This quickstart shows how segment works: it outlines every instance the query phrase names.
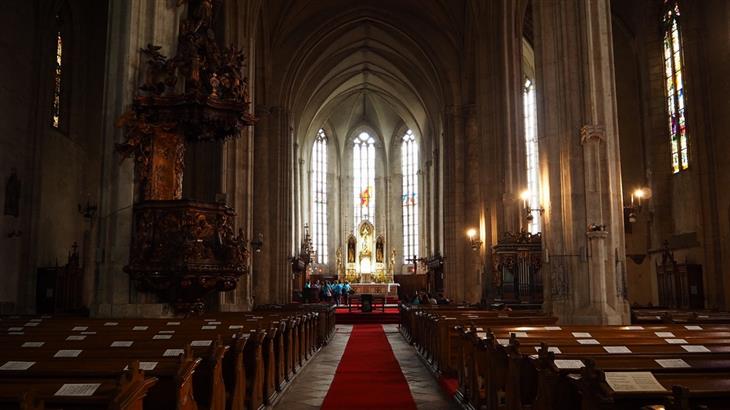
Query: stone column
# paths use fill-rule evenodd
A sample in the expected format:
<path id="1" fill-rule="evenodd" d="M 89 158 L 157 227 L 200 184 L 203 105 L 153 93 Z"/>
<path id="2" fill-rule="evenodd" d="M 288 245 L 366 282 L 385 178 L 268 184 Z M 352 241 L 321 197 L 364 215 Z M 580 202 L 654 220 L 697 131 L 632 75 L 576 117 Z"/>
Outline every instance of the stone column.
<path id="1" fill-rule="evenodd" d="M 258 121 L 254 129 L 254 144 L 255 148 L 253 187 L 253 236 L 261 232 L 264 236 L 264 245 L 261 251 L 253 255 L 252 266 L 252 278 L 256 304 L 272 303 L 269 293 L 272 274 L 271 270 L 270 255 L 274 249 L 273 237 L 270 222 L 271 218 L 270 214 L 269 189 L 274 180 L 274 176 L 270 174 L 268 164 L 271 160 L 269 149 L 274 145 L 271 139 L 270 125 L 272 121 L 271 112 L 266 106 L 256 106 L 256 114 Z"/>
<path id="2" fill-rule="evenodd" d="M 475 252 L 468 244 L 462 251 L 466 253 L 464 269 L 462 273 L 464 300 L 473 303 L 481 301 L 482 291 L 482 278 L 484 267 L 484 261 L 486 253 L 485 244 L 485 229 L 482 210 L 484 201 L 480 175 L 483 159 L 480 154 L 481 143 L 479 139 L 476 111 L 475 105 L 468 105 L 463 108 L 462 113 L 464 120 L 465 165 L 464 176 L 464 209 L 465 221 L 459 232 L 457 224 L 457 236 L 460 232 L 462 238 L 466 238 L 466 229 L 474 227 L 477 232 L 477 239 L 483 243 Z"/>
<path id="3" fill-rule="evenodd" d="M 444 269 L 445 275 L 445 291 L 449 298 L 460 303 L 464 298 L 463 280 L 465 273 L 465 250 L 468 246 L 465 235 L 464 220 L 464 150 L 463 119 L 460 106 L 451 106 L 446 108 L 445 116 L 445 131 L 443 148 L 444 158 L 443 180 L 445 181 L 443 188 L 443 250 L 446 257 Z"/>
<path id="4" fill-rule="evenodd" d="M 91 309 L 92 315 L 105 316 L 159 316 L 171 313 L 168 305 L 156 303 L 153 295 L 136 292 L 129 277 L 123 270 L 129 259 L 134 188 L 133 161 L 127 161 L 121 165 L 118 157 L 114 150 L 114 144 L 123 140 L 123 131 L 114 127 L 115 120 L 125 111 L 137 89 L 143 72 L 139 50 L 149 44 L 162 45 L 161 53 L 171 56 L 175 50 L 180 18 L 186 11 L 186 7 L 176 7 L 174 3 L 164 2 L 151 3 L 141 0 L 112 0 L 109 4 L 109 33 L 107 45 L 109 52 L 104 83 L 108 85 L 104 95 L 103 112 L 104 123 L 102 152 L 101 199 L 98 212 L 99 254 L 97 265 L 99 281 L 97 285 L 95 302 Z"/>
<path id="5" fill-rule="evenodd" d="M 254 162 L 255 171 L 254 182 L 254 213 L 253 218 L 254 236 L 261 232 L 264 236 L 264 245 L 262 251 L 254 255 L 254 281 L 256 304 L 277 303 L 288 302 L 291 296 L 291 267 L 288 259 L 291 255 L 291 183 L 292 179 L 291 172 L 294 165 L 292 131 L 289 125 L 289 112 L 279 107 L 268 108 L 259 106 L 257 110 L 258 123 L 255 127 L 255 142 L 256 156 Z"/>
<path id="6" fill-rule="evenodd" d="M 228 204 L 236 211 L 236 228 L 242 230 L 245 238 L 250 241 L 254 238 L 252 222 L 253 178 L 253 129 L 246 129 L 238 139 L 229 141 L 224 144 L 223 153 L 224 164 L 222 176 L 222 185 Z M 249 265 L 249 273 L 241 277 L 235 290 L 219 294 L 219 310 L 224 311 L 247 311 L 251 309 L 253 304 L 252 295 L 252 276 L 251 265 Z M 256 258 L 257 254 L 251 249 L 252 258 Z"/>
<path id="7" fill-rule="evenodd" d="M 610 4 L 608 0 L 547 0 L 534 3 L 535 9 L 537 81 L 541 86 L 538 103 L 541 165 L 547 173 L 543 187 L 547 201 L 543 242 L 546 256 L 543 271 L 545 290 L 545 307 L 565 323 L 610 324 L 629 323 L 629 309 L 624 294 L 625 256 L 622 193 L 614 78 Z"/>

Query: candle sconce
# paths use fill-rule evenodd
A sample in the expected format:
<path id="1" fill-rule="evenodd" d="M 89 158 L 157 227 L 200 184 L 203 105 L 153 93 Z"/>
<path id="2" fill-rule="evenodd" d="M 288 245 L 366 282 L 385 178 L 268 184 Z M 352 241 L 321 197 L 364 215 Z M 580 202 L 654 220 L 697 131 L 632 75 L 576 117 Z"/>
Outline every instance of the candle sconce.
<path id="1" fill-rule="evenodd" d="M 637 220 L 637 215 L 641 213 L 642 209 L 643 201 L 648 200 L 651 196 L 651 191 L 647 188 L 636 188 L 630 195 L 630 200 L 629 205 L 624 205 L 624 209 L 625 217 L 628 223 L 631 224 L 635 223 Z"/>
<path id="2" fill-rule="evenodd" d="M 259 233 L 254 239 L 250 241 L 250 243 L 253 249 L 256 253 L 260 253 L 264 244 L 263 233 Z"/>
<path id="3" fill-rule="evenodd" d="M 475 252 L 479 250 L 483 242 L 477 237 L 477 230 L 473 228 L 469 228 L 467 232 L 467 236 L 469 240 L 469 244 L 471 248 Z"/>
<path id="4" fill-rule="evenodd" d="M 87 202 L 85 206 L 78 204 L 78 211 L 84 218 L 89 220 L 93 219 L 95 215 L 97 210 L 97 206 L 95 205 L 91 205 L 89 199 L 87 199 Z"/>
<path id="5" fill-rule="evenodd" d="M 529 202 L 530 196 L 530 192 L 526 190 L 520 194 L 520 198 L 522 201 L 522 206 L 524 215 L 527 222 L 530 223 L 533 221 L 534 217 L 533 212 L 538 211 L 541 216 L 543 215 L 545 211 L 541 205 L 539 208 L 532 208 Z"/>

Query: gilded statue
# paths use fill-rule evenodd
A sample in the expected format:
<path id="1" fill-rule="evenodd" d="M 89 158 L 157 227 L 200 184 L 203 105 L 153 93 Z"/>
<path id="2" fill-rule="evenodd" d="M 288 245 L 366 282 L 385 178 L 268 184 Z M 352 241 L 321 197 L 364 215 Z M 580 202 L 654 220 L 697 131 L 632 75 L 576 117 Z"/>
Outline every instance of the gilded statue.
<path id="1" fill-rule="evenodd" d="M 342 250 L 341 246 L 339 246 L 336 251 L 336 270 L 338 277 L 341 277 L 343 273 L 343 269 L 344 265 L 343 266 Z"/>
<path id="2" fill-rule="evenodd" d="M 391 274 L 394 274 L 395 265 L 396 251 L 394 248 L 391 252 L 389 267 L 389 270 Z"/>

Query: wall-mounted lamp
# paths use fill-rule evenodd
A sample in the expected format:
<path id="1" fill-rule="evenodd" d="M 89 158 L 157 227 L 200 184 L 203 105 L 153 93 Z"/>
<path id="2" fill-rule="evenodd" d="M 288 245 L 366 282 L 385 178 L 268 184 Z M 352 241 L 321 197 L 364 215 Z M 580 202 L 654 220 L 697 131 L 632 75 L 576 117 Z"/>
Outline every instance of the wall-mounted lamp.
<path id="1" fill-rule="evenodd" d="M 22 235 L 22 231 L 18 230 L 13 230 L 9 232 L 5 235 L 9 238 L 19 237 Z"/>
<path id="2" fill-rule="evenodd" d="M 473 251 L 478 251 L 482 244 L 482 242 L 477 236 L 477 230 L 473 228 L 471 228 L 467 230 L 467 238 L 468 236 L 470 246 Z"/>
<path id="3" fill-rule="evenodd" d="M 259 233 L 256 237 L 255 239 L 251 240 L 250 244 L 251 244 L 252 248 L 256 253 L 260 253 L 263 246 L 263 234 Z"/>
<path id="4" fill-rule="evenodd" d="M 635 223 L 637 220 L 637 216 L 642 210 L 642 201 L 647 200 L 651 197 L 651 190 L 647 188 L 636 188 L 630 195 L 630 201 L 629 205 L 625 205 L 624 208 L 625 215 L 629 223 Z"/>
<path id="5" fill-rule="evenodd" d="M 77 205 L 78 209 L 78 211 L 84 218 L 89 220 L 93 219 L 97 210 L 97 206 L 96 205 L 92 205 L 91 206 L 90 201 L 87 197 L 87 202 L 85 206 L 83 206 L 80 204 Z"/>
<path id="6" fill-rule="evenodd" d="M 530 191 L 526 190 L 520 193 L 520 198 L 522 202 L 523 211 L 525 218 L 528 222 L 532 222 L 534 218 L 533 213 L 534 211 L 538 211 L 540 215 L 544 215 L 544 208 L 542 207 L 532 209 L 529 201 L 530 197 Z"/>

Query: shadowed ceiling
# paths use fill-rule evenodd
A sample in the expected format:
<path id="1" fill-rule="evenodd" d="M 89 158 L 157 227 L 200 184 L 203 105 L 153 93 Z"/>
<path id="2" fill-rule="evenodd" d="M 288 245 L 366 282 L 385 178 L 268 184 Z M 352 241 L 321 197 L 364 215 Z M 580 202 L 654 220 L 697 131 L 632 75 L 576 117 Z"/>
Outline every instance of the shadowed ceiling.
<path id="1" fill-rule="evenodd" d="M 272 35 L 270 46 L 273 61 L 272 76 L 281 99 L 292 112 L 296 135 L 301 146 L 308 146 L 318 129 L 324 125 L 342 148 L 344 140 L 359 126 L 368 126 L 379 132 L 387 150 L 392 136 L 404 126 L 413 129 L 420 138 L 427 138 L 438 130 L 442 109 L 456 98 L 446 93 L 455 89 L 453 82 L 458 82 L 459 62 L 463 58 L 456 52 L 462 48 L 465 10 L 465 0 L 368 0 L 273 0 L 266 2 L 264 9 L 265 24 Z"/>

